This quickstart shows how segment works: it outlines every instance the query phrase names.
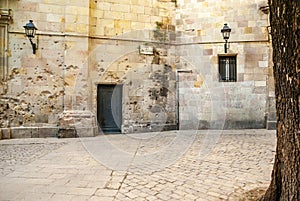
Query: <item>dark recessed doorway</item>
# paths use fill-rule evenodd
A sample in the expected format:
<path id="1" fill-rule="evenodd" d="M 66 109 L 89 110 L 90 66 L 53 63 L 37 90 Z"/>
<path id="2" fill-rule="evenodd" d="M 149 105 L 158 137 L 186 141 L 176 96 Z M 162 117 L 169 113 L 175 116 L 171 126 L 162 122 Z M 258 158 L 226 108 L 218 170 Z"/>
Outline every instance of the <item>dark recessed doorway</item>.
<path id="1" fill-rule="evenodd" d="M 105 84 L 99 84 L 97 88 L 97 115 L 99 128 L 105 133 L 121 133 L 122 117 L 122 90 L 123 86 L 121 85 Z"/>

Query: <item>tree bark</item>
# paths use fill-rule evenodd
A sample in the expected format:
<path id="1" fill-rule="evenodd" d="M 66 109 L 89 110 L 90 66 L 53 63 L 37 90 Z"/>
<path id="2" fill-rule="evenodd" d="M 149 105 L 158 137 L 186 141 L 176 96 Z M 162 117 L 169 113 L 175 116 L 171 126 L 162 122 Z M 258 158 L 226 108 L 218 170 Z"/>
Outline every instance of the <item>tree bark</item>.
<path id="1" fill-rule="evenodd" d="M 299 162 L 300 158 L 300 87 L 300 14 L 300 0 L 269 0 L 271 29 L 273 52 L 273 68 L 275 83 L 276 106 L 277 122 L 277 145 L 271 183 L 266 193 L 261 199 L 264 201 L 300 201 L 300 166 Z"/>

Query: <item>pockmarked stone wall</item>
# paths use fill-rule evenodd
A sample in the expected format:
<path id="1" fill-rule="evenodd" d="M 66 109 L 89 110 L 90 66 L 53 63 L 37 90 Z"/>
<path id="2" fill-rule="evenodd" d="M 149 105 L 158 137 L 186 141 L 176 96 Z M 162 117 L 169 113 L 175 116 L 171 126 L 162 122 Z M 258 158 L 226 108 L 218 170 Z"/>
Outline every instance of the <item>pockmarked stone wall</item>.
<path id="1" fill-rule="evenodd" d="M 18 127 L 47 127 L 51 128 L 63 125 L 63 129 L 67 129 L 66 123 L 71 117 L 75 121 L 86 109 L 94 114 L 92 122 L 96 119 L 97 108 L 92 108 L 93 94 L 93 86 L 90 78 L 94 63 L 99 61 L 89 55 L 100 44 L 106 43 L 113 37 L 141 29 L 155 29 L 158 21 L 166 26 L 172 24 L 172 13 L 175 7 L 174 1 L 131 1 L 127 0 L 121 1 L 94 1 L 90 0 L 76 1 L 27 1 L 23 0 L 17 1 L 10 1 L 6 0 L 1 3 L 1 9 L 11 10 L 11 19 L 8 24 L 7 33 L 9 40 L 3 42 L 7 42 L 8 46 L 5 50 L 7 61 L 7 74 L 5 78 L 7 89 L 1 86 L 1 128 L 10 128 L 3 131 L 7 137 L 17 137 L 19 134 L 10 134 Z M 32 54 L 31 45 L 25 36 L 23 27 L 31 18 L 38 29 L 36 36 L 33 40 L 38 46 L 36 54 Z M 114 57 L 111 55 L 118 55 L 117 48 L 113 47 L 107 57 Z M 93 130 L 90 135 L 95 135 L 95 126 L 92 125 Z M 104 82 L 108 82 L 107 78 L 100 77 Z M 162 72 L 165 67 L 161 63 Z M 57 135 L 57 129 L 52 133 Z M 103 66 L 108 69 L 111 66 Z M 82 124 L 77 122 L 73 125 Z M 132 68 L 139 68 L 139 65 Z M 79 111 L 77 115 L 74 111 Z M 137 38 L 128 38 L 132 40 Z M 140 76 L 142 72 L 136 75 Z"/>
<path id="2" fill-rule="evenodd" d="M 1 114 L 1 126 L 7 138 L 25 137 L 20 131 L 20 129 L 15 129 L 23 126 L 23 130 L 27 128 L 28 133 L 27 137 L 36 137 L 55 136 L 58 131 L 58 116 L 65 110 L 72 110 L 74 79 L 88 54 L 88 37 L 89 1 L 81 1 L 69 3 L 64 1 L 5 1 L 1 6 L 11 10 L 11 16 L 12 20 L 8 23 L 8 32 L 9 38 L 7 51 L 8 71 L 6 78 L 8 89 L 1 96 L 1 105 L 4 110 Z M 76 34 L 72 35 L 68 34 L 67 22 L 69 6 L 79 7 L 80 13 L 76 14 L 80 16 L 79 23 L 75 23 L 76 27 Z M 36 54 L 32 54 L 31 44 L 25 36 L 23 26 L 27 23 L 30 18 L 38 29 L 36 36 L 33 41 L 38 47 Z"/>
<path id="3" fill-rule="evenodd" d="M 66 109 L 71 109 L 71 103 L 73 95 L 73 78 L 82 66 L 83 62 L 88 54 L 88 39 L 83 37 L 88 34 L 88 29 L 82 30 L 78 24 L 77 34 L 84 34 L 80 37 L 66 35 L 66 28 L 67 4 L 63 1 L 48 2 L 42 1 L 38 2 L 24 1 L 8 1 L 7 5 L 12 11 L 12 21 L 9 25 L 8 33 L 9 33 L 8 76 L 7 75 L 8 89 L 4 97 L 6 97 L 3 105 L 6 105 L 6 110 L 3 119 L 6 119 L 4 127 L 57 125 L 57 115 Z M 32 54 L 31 46 L 28 40 L 25 36 L 23 26 L 27 23 L 29 19 L 33 19 L 35 24 L 38 29 L 37 34 L 33 42 L 38 44 L 38 49 L 36 54 Z M 88 7 L 88 3 L 77 2 L 74 6 Z M 89 14 L 88 10 L 84 13 L 80 13 L 81 17 L 88 19 Z M 85 26 L 89 26 L 86 20 Z"/>
<path id="4" fill-rule="evenodd" d="M 91 88 L 91 110 L 97 111 L 97 86 L 100 84 L 123 84 L 122 109 L 122 132 L 127 133 L 147 131 L 159 131 L 163 130 L 176 129 L 176 106 L 175 53 L 175 48 L 167 44 L 163 44 L 155 38 L 153 30 L 142 30 L 125 34 L 110 41 L 93 40 L 94 48 L 91 52 L 89 60 Z M 142 47 L 149 47 L 151 50 L 147 52 L 143 52 Z M 165 42 L 170 41 L 170 38 L 166 32 L 166 37 Z M 129 40 L 134 38 L 136 40 Z"/>
<path id="5" fill-rule="evenodd" d="M 229 128 L 260 128 L 275 124 L 274 107 L 274 90 L 271 69 L 271 57 L 270 40 L 268 32 L 268 11 L 266 1 L 245 1 L 233 0 L 229 1 L 159 0 L 83 0 L 79 1 L 49 0 L 22 0 L 16 1 L 4 0 L 0 2 L 1 10 L 1 54 L 0 117 L 1 133 L 7 137 L 20 137 L 47 136 L 64 135 L 60 130 L 77 129 L 86 136 L 93 136 L 97 134 L 97 85 L 102 84 L 123 84 L 122 111 L 122 133 L 174 129 Z M 237 57 L 237 82 L 226 83 L 219 82 L 218 65 L 218 57 L 224 54 L 224 42 L 220 31 L 225 22 L 232 28 L 228 53 Z M 31 18 L 38 29 L 36 37 L 32 40 L 39 45 L 36 54 L 32 54 L 31 44 L 25 36 L 23 27 Z M 141 47 L 148 47 L 154 51 L 150 53 L 141 51 Z M 24 133 L 27 127 L 30 131 L 29 135 Z M 91 122 L 90 127 L 86 127 L 87 122 Z"/>

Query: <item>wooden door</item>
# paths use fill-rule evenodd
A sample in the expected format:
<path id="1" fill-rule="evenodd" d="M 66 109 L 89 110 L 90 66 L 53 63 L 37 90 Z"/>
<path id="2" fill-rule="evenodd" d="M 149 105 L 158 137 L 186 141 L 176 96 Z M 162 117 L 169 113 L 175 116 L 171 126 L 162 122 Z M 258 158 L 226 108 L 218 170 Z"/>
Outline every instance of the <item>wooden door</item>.
<path id="1" fill-rule="evenodd" d="M 122 117 L 122 85 L 108 85 L 100 84 L 99 86 L 98 84 L 97 95 L 97 113 L 98 123 L 101 130 L 105 133 L 121 133 Z"/>

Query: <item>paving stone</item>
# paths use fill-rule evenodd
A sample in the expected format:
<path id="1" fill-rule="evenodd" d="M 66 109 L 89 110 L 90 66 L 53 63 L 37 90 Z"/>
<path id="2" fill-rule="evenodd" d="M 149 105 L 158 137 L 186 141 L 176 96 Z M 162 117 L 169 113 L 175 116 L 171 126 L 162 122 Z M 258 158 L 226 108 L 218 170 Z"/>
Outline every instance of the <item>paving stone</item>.
<path id="1" fill-rule="evenodd" d="M 146 199 L 148 201 L 157 201 L 157 197 L 153 196 L 147 196 Z"/>
<path id="2" fill-rule="evenodd" d="M 95 194 L 96 196 L 101 197 L 114 197 L 118 192 L 117 190 L 113 189 L 97 189 L 96 193 Z"/>
<path id="3" fill-rule="evenodd" d="M 93 196 L 89 198 L 89 201 L 113 201 L 114 199 L 114 197 L 102 196 L 98 197 L 100 196 Z"/>
<path id="4" fill-rule="evenodd" d="M 52 201 L 56 200 L 65 201 L 69 201 L 74 197 L 72 195 L 60 194 L 54 194 L 54 196 L 53 194 L 49 200 L 54 200 Z"/>
<path id="5" fill-rule="evenodd" d="M 12 200 L 18 201 L 17 200 L 27 201 L 40 200 L 44 200 L 48 201 L 49 200 L 53 200 L 52 198 L 53 194 L 47 193 L 31 193 L 27 192 L 25 193 L 21 193 L 16 197 Z M 54 199 L 57 200 L 59 199 Z"/>
<path id="6" fill-rule="evenodd" d="M 13 139 L 9 140 L 2 140 L 0 144 L 0 175 L 6 175 L 11 172 L 13 172 L 16 167 L 22 165 L 27 164 L 40 157 L 54 150 L 59 148 L 67 142 L 65 141 L 56 141 L 55 139 L 44 142 L 40 139 L 39 140 L 35 139 L 29 139 L 25 140 L 19 139 Z"/>
<path id="7" fill-rule="evenodd" d="M 71 201 L 88 201 L 90 198 L 90 196 L 83 196 L 75 195 L 77 196 L 73 196 L 71 199 Z"/>
<path id="8" fill-rule="evenodd" d="M 239 130 L 237 131 L 224 131 L 212 148 L 206 151 L 205 157 L 198 155 L 202 150 L 203 138 L 207 137 L 204 131 L 193 132 L 195 136 L 193 143 L 184 148 L 184 153 L 178 155 L 162 169 L 155 157 L 146 157 L 136 166 L 128 166 L 126 170 L 103 165 L 104 161 L 99 160 L 85 144 L 85 139 L 71 139 L 60 141 L 56 139 L 41 139 L 37 140 L 27 139 L 10 140 L 0 141 L 0 155 L 4 161 L 0 161 L 0 200 L 40 200 L 43 195 L 44 200 L 134 200 L 203 200 L 207 201 L 224 200 L 236 200 L 244 192 L 256 187 L 265 187 L 269 184 L 275 150 L 276 141 L 275 132 L 266 130 Z M 147 143 L 138 143 L 142 138 L 135 138 L 136 143 L 130 144 L 131 139 L 123 135 L 103 136 L 88 139 L 90 143 L 94 143 L 100 151 L 96 153 L 106 154 L 111 153 L 104 147 L 98 146 L 99 141 L 109 139 L 109 143 L 114 144 L 115 148 L 126 148 L 131 157 L 121 161 L 130 164 L 134 159 L 134 153 L 141 148 L 140 144 L 144 146 L 140 156 L 148 156 L 152 154 L 152 150 L 165 151 L 168 147 L 171 139 L 177 135 L 179 131 L 169 131 L 156 134 L 156 138 L 147 138 Z M 183 145 L 177 145 L 163 154 L 174 156 L 174 152 L 178 152 Z M 161 164 L 170 159 L 161 157 Z M 143 138 L 148 137 L 146 133 L 142 133 Z M 161 140 L 157 143 L 157 134 Z M 188 130 L 181 133 L 186 134 Z M 39 154 L 34 152 L 44 153 Z"/>

